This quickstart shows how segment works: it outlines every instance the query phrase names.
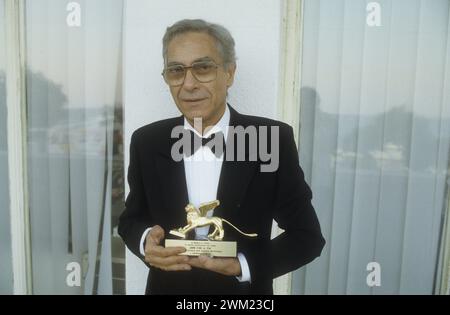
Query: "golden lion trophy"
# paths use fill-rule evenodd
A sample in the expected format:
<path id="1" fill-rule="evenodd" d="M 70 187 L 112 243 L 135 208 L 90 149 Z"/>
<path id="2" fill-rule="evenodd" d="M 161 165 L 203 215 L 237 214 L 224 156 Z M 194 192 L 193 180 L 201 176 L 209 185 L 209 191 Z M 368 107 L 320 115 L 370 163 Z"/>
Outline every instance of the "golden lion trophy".
<path id="1" fill-rule="evenodd" d="M 253 238 L 258 236 L 255 233 L 251 234 L 244 233 L 228 221 L 222 218 L 214 216 L 212 217 L 207 217 L 207 213 L 220 205 L 220 201 L 217 200 L 201 204 L 198 209 L 191 204 L 188 204 L 185 208 L 187 215 L 187 225 L 176 230 L 171 230 L 170 234 L 182 239 L 166 239 L 165 244 L 166 247 L 183 247 L 187 249 L 182 255 L 192 256 L 207 255 L 213 257 L 237 257 L 237 243 L 233 241 L 223 241 L 224 235 L 223 221 L 229 225 L 242 235 Z M 214 230 L 208 235 L 206 240 L 186 240 L 188 233 L 197 228 L 204 227 L 207 226 L 213 226 Z"/>

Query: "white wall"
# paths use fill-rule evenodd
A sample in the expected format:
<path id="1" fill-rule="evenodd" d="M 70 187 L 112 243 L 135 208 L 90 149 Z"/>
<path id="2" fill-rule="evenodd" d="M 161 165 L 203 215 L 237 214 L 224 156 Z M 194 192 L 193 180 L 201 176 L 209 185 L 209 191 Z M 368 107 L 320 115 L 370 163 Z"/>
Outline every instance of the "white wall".
<path id="1" fill-rule="evenodd" d="M 128 168 L 129 158 L 129 143 L 132 132 L 141 126 L 158 120 L 180 115 L 160 74 L 163 66 L 162 51 L 162 40 L 166 27 L 181 19 L 188 18 L 200 18 L 223 25 L 230 30 L 235 39 L 238 60 L 235 84 L 230 91 L 229 101 L 239 112 L 255 115 L 276 118 L 279 71 L 279 52 L 281 0 L 187 0 L 133 0 L 125 2 L 124 38 L 124 104 L 125 158 L 125 167 Z M 147 267 L 127 251 L 126 266 L 127 294 L 143 294 L 147 276 Z M 126 194 L 129 191 L 127 183 Z"/>

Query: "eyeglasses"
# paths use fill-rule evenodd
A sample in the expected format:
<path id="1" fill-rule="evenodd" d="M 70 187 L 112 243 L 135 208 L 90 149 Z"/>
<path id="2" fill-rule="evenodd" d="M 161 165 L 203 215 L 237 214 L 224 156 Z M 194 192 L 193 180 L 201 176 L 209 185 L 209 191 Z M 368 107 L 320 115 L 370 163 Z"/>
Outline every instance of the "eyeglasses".
<path id="1" fill-rule="evenodd" d="M 220 65 L 217 64 L 212 61 L 201 61 L 197 62 L 193 62 L 191 66 L 175 65 L 169 66 L 165 68 L 162 74 L 165 80 L 168 85 L 173 87 L 183 85 L 188 69 L 191 69 L 192 74 L 196 80 L 202 83 L 207 83 L 215 80 L 217 76 L 217 69 Z"/>

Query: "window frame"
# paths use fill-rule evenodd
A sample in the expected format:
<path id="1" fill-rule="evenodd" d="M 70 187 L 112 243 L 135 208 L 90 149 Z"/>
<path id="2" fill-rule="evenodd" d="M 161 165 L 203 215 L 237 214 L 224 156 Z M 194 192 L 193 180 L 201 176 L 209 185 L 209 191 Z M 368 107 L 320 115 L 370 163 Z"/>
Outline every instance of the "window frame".
<path id="1" fill-rule="evenodd" d="M 6 76 L 6 89 L 8 156 L 10 210 L 12 259 L 14 287 L 13 292 L 20 295 L 32 293 L 32 278 L 30 232 L 28 199 L 27 178 L 27 170 L 26 93 L 25 22 L 25 0 L 5 0 Z"/>
<path id="2" fill-rule="evenodd" d="M 303 0 L 283 0 L 281 3 L 281 21 L 279 73 L 280 79 L 278 89 L 279 93 L 277 107 L 277 113 L 278 119 L 292 126 L 296 143 L 299 144 L 300 120 L 300 97 L 301 75 L 302 46 L 303 32 Z M 290 295 L 292 292 L 292 272 L 275 279 L 274 280 L 273 287 L 275 295 Z M 283 232 L 274 220 L 272 230 L 272 238 L 277 236 Z"/>

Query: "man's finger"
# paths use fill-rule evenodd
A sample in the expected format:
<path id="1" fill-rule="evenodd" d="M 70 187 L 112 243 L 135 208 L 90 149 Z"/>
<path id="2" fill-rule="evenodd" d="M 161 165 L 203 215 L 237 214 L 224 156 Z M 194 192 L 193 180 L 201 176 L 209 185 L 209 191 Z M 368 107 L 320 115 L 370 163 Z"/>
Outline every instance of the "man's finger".
<path id="1" fill-rule="evenodd" d="M 150 237 L 150 241 L 154 244 L 159 245 L 164 238 L 164 234 L 155 234 L 157 235 L 151 234 Z"/>
<path id="2" fill-rule="evenodd" d="M 151 255 L 162 257 L 166 257 L 175 256 L 185 252 L 187 250 L 183 247 L 175 247 L 165 248 L 161 246 L 150 246 L 148 254 Z"/>
<path id="3" fill-rule="evenodd" d="M 190 265 L 186 264 L 174 264 L 176 265 L 172 265 L 165 267 L 164 271 L 187 271 L 192 269 L 192 267 Z"/>
<path id="4" fill-rule="evenodd" d="M 151 264 L 151 266 L 162 270 L 165 271 L 187 271 L 192 270 L 192 267 L 188 264 L 175 264 L 167 266 L 168 265 L 161 265 L 154 263 Z"/>
<path id="5" fill-rule="evenodd" d="M 190 257 L 188 261 L 188 264 L 192 266 L 193 267 L 199 268 L 203 268 L 203 265 L 198 258 L 199 257 Z"/>
<path id="6" fill-rule="evenodd" d="M 205 256 L 200 256 L 198 257 L 191 257 L 188 262 L 191 266 L 208 270 L 215 271 L 219 268 L 220 259 L 216 259 Z"/>
<path id="7" fill-rule="evenodd" d="M 214 270 L 221 269 L 219 268 L 223 265 L 223 261 L 220 259 L 214 259 L 210 257 L 205 256 L 201 256 L 200 258 L 199 256 L 200 261 L 202 262 L 206 269 Z"/>
<path id="8" fill-rule="evenodd" d="M 154 228 L 153 226 L 148 235 L 149 236 L 149 240 L 155 244 L 159 244 L 161 241 L 165 236 L 165 232 L 163 228 L 158 225 L 154 226 Z"/>
<path id="9" fill-rule="evenodd" d="M 165 248 L 159 245 L 147 245 L 145 249 L 145 254 L 148 255 L 157 255 L 159 250 Z"/>
<path id="10" fill-rule="evenodd" d="M 185 264 L 188 262 L 189 258 L 186 256 L 179 256 L 163 257 L 165 258 L 154 256 L 150 256 L 149 259 L 149 263 L 152 264 L 159 266 L 168 266 L 178 264 Z"/>

